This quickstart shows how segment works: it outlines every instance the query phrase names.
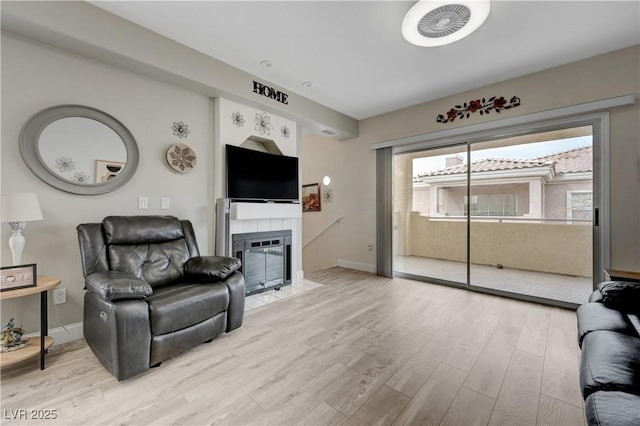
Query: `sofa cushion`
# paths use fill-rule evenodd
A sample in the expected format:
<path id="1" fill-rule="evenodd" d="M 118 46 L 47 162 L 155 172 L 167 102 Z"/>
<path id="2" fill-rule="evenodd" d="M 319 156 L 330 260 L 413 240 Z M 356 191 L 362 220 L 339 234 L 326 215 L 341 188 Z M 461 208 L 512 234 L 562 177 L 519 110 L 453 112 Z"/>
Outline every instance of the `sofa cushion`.
<path id="1" fill-rule="evenodd" d="M 640 394 L 640 338 L 609 331 L 594 331 L 587 334 L 583 340 L 580 361 L 580 381 L 582 392 L 585 398 L 592 393 L 600 390 L 613 391 L 623 391 Z"/>
<path id="2" fill-rule="evenodd" d="M 185 279 L 201 282 L 211 282 L 223 280 L 229 275 L 240 268 L 241 264 L 240 259 L 232 257 L 216 256 L 199 256 L 189 259 L 185 265 L 184 271 L 185 275 Z"/>
<path id="3" fill-rule="evenodd" d="M 172 332 L 192 326 L 227 310 L 229 303 L 229 293 L 227 287 L 222 283 L 212 283 L 210 284 L 175 284 L 155 289 L 153 295 L 147 298 L 149 309 L 152 334 L 155 336 Z"/>
<path id="4" fill-rule="evenodd" d="M 581 347 L 585 335 L 593 331 L 602 330 L 608 330 L 634 336 L 638 336 L 637 332 L 630 322 L 627 316 L 621 312 L 610 308 L 600 303 L 588 303 L 579 307 L 577 311 L 578 342 Z"/>
<path id="5" fill-rule="evenodd" d="M 621 392 L 608 392 L 600 391 L 592 394 L 585 400 L 585 411 L 588 425 L 593 426 L 597 425 L 608 426 L 619 426 L 640 425 L 640 396 Z"/>
<path id="6" fill-rule="evenodd" d="M 629 282 L 625 281 L 606 281 L 598 284 L 598 289 L 602 295 L 602 300 L 604 304 L 612 308 L 628 312 L 633 312 L 640 313 L 640 283 Z"/>

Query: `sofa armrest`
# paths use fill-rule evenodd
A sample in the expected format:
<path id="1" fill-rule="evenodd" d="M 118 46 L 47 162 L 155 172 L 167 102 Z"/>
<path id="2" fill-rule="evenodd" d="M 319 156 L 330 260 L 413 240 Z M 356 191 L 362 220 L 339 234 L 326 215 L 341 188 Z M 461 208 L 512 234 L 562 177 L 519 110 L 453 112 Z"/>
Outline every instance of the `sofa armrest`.
<path id="1" fill-rule="evenodd" d="M 105 272 L 98 272 L 91 274 L 86 277 L 85 284 L 87 290 L 95 294 L 102 299 L 109 301 L 128 299 L 143 299 L 153 294 L 153 289 L 147 282 L 131 274 L 117 271 L 109 271 Z"/>
<path id="2" fill-rule="evenodd" d="M 229 332 L 241 326 L 243 321 L 246 291 L 244 278 L 242 274 L 236 271 L 227 277 L 223 282 L 227 286 L 229 293 L 229 305 L 227 313 L 227 327 L 226 332 Z"/>
<path id="3" fill-rule="evenodd" d="M 185 279 L 200 282 L 208 282 L 224 280 L 231 274 L 240 268 L 241 262 L 239 258 L 220 256 L 196 256 L 187 261 L 184 268 Z"/>

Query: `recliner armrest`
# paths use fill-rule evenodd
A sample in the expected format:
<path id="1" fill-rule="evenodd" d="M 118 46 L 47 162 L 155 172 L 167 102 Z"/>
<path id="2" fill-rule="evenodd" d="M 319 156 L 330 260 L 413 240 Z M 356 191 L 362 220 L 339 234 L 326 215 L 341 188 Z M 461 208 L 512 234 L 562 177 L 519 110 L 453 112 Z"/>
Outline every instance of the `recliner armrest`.
<path id="1" fill-rule="evenodd" d="M 241 262 L 239 258 L 220 256 L 199 256 L 189 259 L 185 264 L 184 269 L 185 279 L 200 282 L 208 282 L 224 280 L 231 274 L 240 268 Z"/>
<path id="2" fill-rule="evenodd" d="M 85 285 L 88 290 L 104 300 L 110 301 L 128 299 L 143 299 L 153 294 L 153 289 L 147 282 L 131 274 L 117 271 L 109 271 L 105 272 L 97 272 L 86 276 Z"/>

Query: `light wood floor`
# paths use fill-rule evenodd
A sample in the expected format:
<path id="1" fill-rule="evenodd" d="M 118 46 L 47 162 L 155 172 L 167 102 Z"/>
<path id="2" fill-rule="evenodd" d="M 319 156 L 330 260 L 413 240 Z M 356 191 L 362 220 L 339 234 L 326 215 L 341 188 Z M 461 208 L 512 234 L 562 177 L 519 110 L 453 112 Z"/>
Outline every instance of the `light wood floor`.
<path id="1" fill-rule="evenodd" d="M 248 311 L 242 328 L 195 348 L 134 379 L 118 382 L 102 368 L 85 344 L 49 354 L 47 370 L 41 371 L 32 365 L 19 370 L 2 372 L 2 424 L 122 424 L 189 425 L 212 424 L 423 424 L 584 425 L 583 406 L 579 390 L 575 312 L 456 289 L 399 279 L 389 279 L 347 269 L 335 268 L 305 277 L 325 286 Z M 16 409 L 43 409 L 56 410 L 57 419 L 44 421 L 6 419 Z"/>

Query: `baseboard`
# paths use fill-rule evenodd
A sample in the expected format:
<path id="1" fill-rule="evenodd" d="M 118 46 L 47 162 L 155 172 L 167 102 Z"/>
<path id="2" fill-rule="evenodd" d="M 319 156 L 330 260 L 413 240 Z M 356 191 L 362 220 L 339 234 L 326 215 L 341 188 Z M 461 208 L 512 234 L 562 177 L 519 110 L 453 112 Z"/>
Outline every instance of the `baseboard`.
<path id="1" fill-rule="evenodd" d="M 371 264 L 340 259 L 338 259 L 338 266 L 341 267 L 373 273 L 375 273 L 376 269 L 375 265 Z"/>
<path id="2" fill-rule="evenodd" d="M 57 345 L 67 343 L 83 338 L 83 322 L 79 322 L 60 327 L 49 329 L 48 335 L 53 338 L 54 342 L 54 346 Z M 40 333 L 33 333 L 23 336 L 26 338 L 38 338 Z"/>

